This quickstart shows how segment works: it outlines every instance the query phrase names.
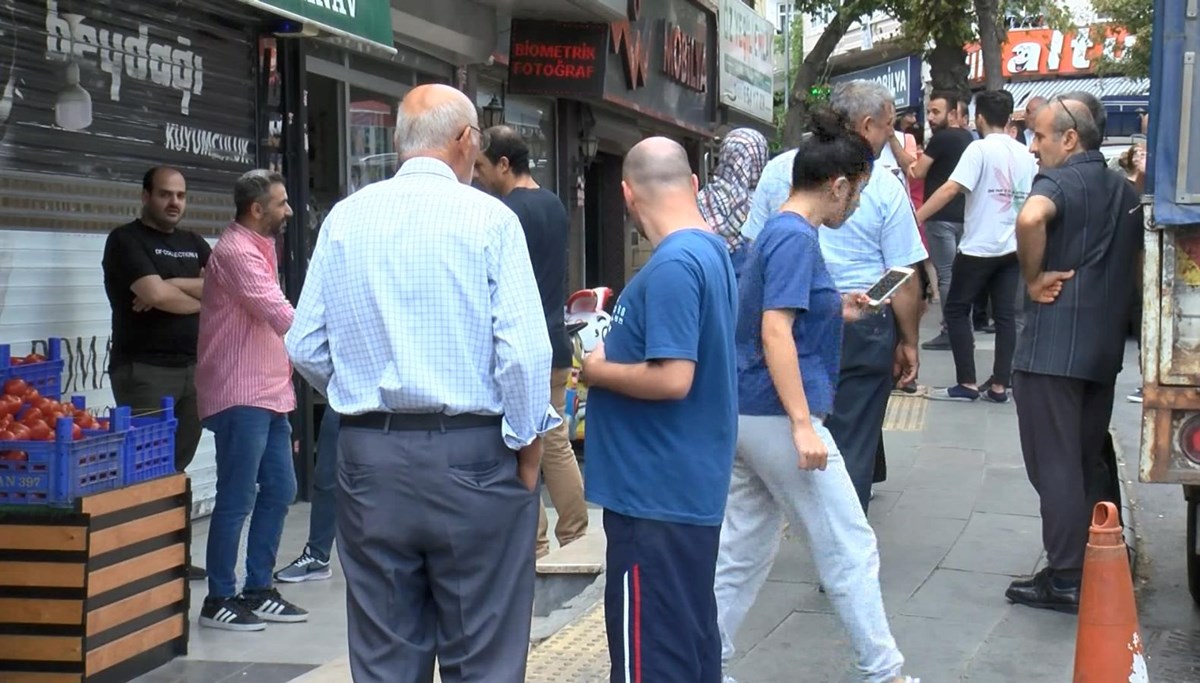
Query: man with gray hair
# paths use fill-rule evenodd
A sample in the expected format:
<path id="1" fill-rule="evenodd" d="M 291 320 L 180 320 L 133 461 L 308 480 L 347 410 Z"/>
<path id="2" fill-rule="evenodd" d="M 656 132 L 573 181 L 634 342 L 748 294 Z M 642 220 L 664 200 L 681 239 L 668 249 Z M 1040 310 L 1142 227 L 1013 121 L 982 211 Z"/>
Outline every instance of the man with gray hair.
<path id="1" fill-rule="evenodd" d="M 1042 108 L 1048 104 L 1048 100 L 1042 96 L 1034 96 L 1027 101 L 1024 114 L 1024 121 L 1025 129 L 1023 133 L 1023 141 L 1027 147 L 1031 147 L 1034 139 L 1034 124 L 1038 114 Z"/>
<path id="2" fill-rule="evenodd" d="M 479 128 L 475 107 L 464 94 L 446 85 L 423 85 L 411 90 L 398 107 L 395 142 L 403 165 L 393 178 L 363 188 L 334 206 L 320 232 L 287 346 L 296 368 L 342 417 L 338 443 L 337 541 L 346 584 L 351 677 L 358 683 L 430 681 L 436 657 L 445 683 L 524 681 L 532 613 L 541 435 L 561 422 L 549 403 L 552 353 L 538 288 L 519 218 L 499 200 L 470 187 L 475 162 L 488 141 Z"/>
<path id="3" fill-rule="evenodd" d="M 1104 499 L 1119 503 L 1114 456 L 1105 449 L 1117 376 L 1122 366 L 1129 309 L 1112 298 L 1135 289 L 1135 262 L 1142 245 L 1142 213 L 1136 193 L 1121 173 L 1109 169 L 1100 150 L 1104 124 L 1091 113 L 1102 107 L 1094 97 L 1074 94 L 1053 99 L 1037 116 L 1032 151 L 1040 159 L 1041 168 L 1016 224 L 1018 253 L 1028 293 L 1025 324 L 1014 359 L 1013 389 L 1027 474 L 1039 497 L 1047 567 L 1036 575 L 1014 581 L 1005 594 L 1011 601 L 1037 608 L 1073 612 L 1078 609 L 1083 561 L 1093 506 Z"/>
<path id="4" fill-rule="evenodd" d="M 296 493 L 289 414 L 296 406 L 292 375 L 283 339 L 292 323 L 294 312 L 279 285 L 275 240 L 292 214 L 283 177 L 272 171 L 256 170 L 244 174 L 234 185 L 235 220 L 226 228 L 210 256 L 201 306 L 196 382 L 199 412 L 205 427 L 216 435 L 217 493 L 210 524 L 207 553 L 209 592 L 198 619 L 202 626 L 233 631 L 256 631 L 265 628 L 265 622 L 297 622 L 307 620 L 307 612 L 283 599 L 272 586 L 272 574 L 285 517 Z M 248 516 L 251 522 L 247 546 L 245 587 L 238 594 L 235 573 L 241 535 Z"/>
<path id="5" fill-rule="evenodd" d="M 833 413 L 826 423 L 840 449 L 864 510 L 868 507 L 877 454 L 882 443 L 882 427 L 890 392 L 897 382 L 904 386 L 916 379 L 919 365 L 918 339 L 922 302 L 920 279 L 914 276 L 896 293 L 890 306 L 845 326 L 840 374 Z M 819 230 L 821 251 L 836 285 L 842 293 L 867 291 L 891 266 L 918 267 L 928 256 L 918 232 L 910 197 L 899 179 L 889 172 L 874 172 L 861 194 L 860 206 L 839 230 Z M 892 93 L 884 86 L 863 79 L 836 84 L 829 104 L 845 116 L 851 128 L 866 137 L 878 157 L 891 136 L 895 112 Z M 789 193 L 795 150 L 777 156 L 766 166 L 754 196 L 750 216 L 742 233 L 753 240 L 787 199 Z"/>

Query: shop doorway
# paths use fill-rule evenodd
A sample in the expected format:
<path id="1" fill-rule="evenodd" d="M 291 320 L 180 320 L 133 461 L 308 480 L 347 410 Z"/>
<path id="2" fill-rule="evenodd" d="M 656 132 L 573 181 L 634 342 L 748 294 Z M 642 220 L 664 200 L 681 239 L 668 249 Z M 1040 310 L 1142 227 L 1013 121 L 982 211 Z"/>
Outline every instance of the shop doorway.
<path id="1" fill-rule="evenodd" d="M 621 156 L 600 152 L 586 172 L 584 224 L 585 246 L 585 287 L 590 288 L 605 286 L 612 288 L 618 294 L 624 286 L 626 278 L 626 213 L 621 187 L 621 171 L 622 161 Z"/>

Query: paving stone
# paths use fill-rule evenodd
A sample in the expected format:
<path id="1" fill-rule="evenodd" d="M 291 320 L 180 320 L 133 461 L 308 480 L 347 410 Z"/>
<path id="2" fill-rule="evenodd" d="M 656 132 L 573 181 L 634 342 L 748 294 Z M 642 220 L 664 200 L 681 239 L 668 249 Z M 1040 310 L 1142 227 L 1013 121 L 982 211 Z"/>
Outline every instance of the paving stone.
<path id="1" fill-rule="evenodd" d="M 1041 553 L 1041 524 L 1038 518 L 1024 516 L 975 512 L 967 523 L 965 528 L 942 564 L 943 568 L 1015 576 L 1020 576 L 1032 573 Z"/>

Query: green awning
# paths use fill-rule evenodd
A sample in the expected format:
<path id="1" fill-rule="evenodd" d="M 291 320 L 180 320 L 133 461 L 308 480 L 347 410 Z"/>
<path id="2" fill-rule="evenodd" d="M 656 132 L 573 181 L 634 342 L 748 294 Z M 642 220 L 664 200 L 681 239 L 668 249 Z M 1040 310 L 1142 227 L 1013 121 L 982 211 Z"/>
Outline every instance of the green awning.
<path id="1" fill-rule="evenodd" d="M 241 0 L 265 11 L 308 24 L 337 35 L 366 42 L 391 52 L 395 52 L 392 28 L 390 0 Z"/>

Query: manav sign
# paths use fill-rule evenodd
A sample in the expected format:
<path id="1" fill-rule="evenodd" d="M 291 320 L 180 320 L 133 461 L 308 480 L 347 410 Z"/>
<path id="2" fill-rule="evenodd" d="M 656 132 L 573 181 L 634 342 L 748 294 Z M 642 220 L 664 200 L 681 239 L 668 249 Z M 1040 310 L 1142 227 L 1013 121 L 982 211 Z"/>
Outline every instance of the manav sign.
<path id="1" fill-rule="evenodd" d="M 918 58 L 909 56 L 877 66 L 835 76 L 829 79 L 831 84 L 854 80 L 865 80 L 877 82 L 889 89 L 894 94 L 894 105 L 899 108 L 919 105 L 922 98 L 921 63 Z"/>
<path id="2" fill-rule="evenodd" d="M 266 11 L 299 21 L 315 25 L 332 33 L 369 42 L 394 52 L 394 46 L 390 0 L 241 0 Z"/>

